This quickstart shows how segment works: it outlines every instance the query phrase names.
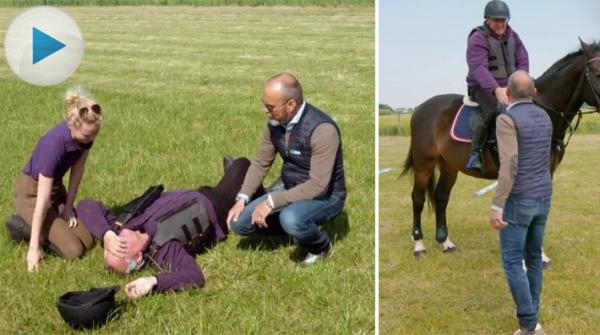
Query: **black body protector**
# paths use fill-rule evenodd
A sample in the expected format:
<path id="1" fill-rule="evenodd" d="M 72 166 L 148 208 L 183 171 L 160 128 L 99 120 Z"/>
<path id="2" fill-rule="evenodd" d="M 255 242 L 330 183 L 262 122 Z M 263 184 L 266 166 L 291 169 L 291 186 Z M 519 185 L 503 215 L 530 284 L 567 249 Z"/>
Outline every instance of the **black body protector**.
<path id="1" fill-rule="evenodd" d="M 156 220 L 157 227 L 157 231 L 146 254 L 152 259 L 160 248 L 166 243 L 172 240 L 176 240 L 180 242 L 187 252 L 193 255 L 199 254 L 212 245 L 212 237 L 214 234 L 214 229 L 210 222 L 207 211 L 203 203 L 195 199 L 187 202 L 181 206 L 168 212 Z M 150 186 L 142 195 L 134 199 L 125 205 L 118 221 L 125 225 L 130 220 L 141 213 L 160 197 L 164 189 L 162 185 Z"/>
<path id="2" fill-rule="evenodd" d="M 516 58 L 515 60 L 516 43 L 512 34 L 505 36 L 500 40 L 492 36 L 492 32 L 487 25 L 482 25 L 473 29 L 469 34 L 470 37 L 475 31 L 479 31 L 486 37 L 490 47 L 490 51 L 488 59 L 488 69 L 491 75 L 496 79 L 504 79 L 509 77 L 512 73 L 516 71 Z"/>
<path id="3" fill-rule="evenodd" d="M 157 220 L 157 231 L 153 239 L 147 252 L 147 256 L 152 258 L 164 244 L 172 240 L 180 241 L 185 250 L 192 255 L 200 254 L 211 246 L 214 233 L 214 229 L 209 219 L 207 211 L 203 203 L 195 199 L 186 203 L 178 208 L 168 212 Z"/>

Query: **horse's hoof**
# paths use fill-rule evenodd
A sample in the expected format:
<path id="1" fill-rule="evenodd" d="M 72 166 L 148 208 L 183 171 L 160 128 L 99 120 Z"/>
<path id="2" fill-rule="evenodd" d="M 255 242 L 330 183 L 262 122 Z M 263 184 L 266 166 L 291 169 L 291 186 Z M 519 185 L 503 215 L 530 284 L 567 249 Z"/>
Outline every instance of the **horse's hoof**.
<path id="1" fill-rule="evenodd" d="M 547 269 L 551 268 L 551 261 L 544 261 L 542 262 L 543 270 L 547 270 Z"/>
<path id="2" fill-rule="evenodd" d="M 457 247 L 456 246 L 453 246 L 443 249 L 443 253 L 452 253 L 456 251 L 457 251 Z"/>
<path id="3" fill-rule="evenodd" d="M 420 259 L 426 256 L 426 250 L 424 249 L 422 250 L 414 251 L 414 257 L 417 257 L 415 258 Z"/>

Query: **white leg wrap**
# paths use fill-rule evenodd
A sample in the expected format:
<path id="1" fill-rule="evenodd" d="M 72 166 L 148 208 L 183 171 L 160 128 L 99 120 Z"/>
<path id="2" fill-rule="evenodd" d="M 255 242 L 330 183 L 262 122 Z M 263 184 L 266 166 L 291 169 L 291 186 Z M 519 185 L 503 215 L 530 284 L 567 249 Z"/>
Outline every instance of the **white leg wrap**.
<path id="1" fill-rule="evenodd" d="M 448 237 L 442 244 L 444 252 L 446 250 L 447 250 L 456 248 L 455 244 L 451 242 L 451 241 Z"/>
<path id="2" fill-rule="evenodd" d="M 414 250 L 416 252 L 418 252 L 426 249 L 424 245 L 422 238 L 421 240 L 417 240 L 413 242 L 415 243 Z"/>

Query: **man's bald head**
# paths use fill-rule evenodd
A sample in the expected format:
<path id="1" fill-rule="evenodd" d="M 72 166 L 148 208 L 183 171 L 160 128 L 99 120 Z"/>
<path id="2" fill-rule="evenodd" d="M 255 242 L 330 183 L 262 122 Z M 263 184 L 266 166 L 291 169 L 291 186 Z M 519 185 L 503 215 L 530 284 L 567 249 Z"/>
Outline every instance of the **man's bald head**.
<path id="1" fill-rule="evenodd" d="M 299 105 L 303 100 L 303 92 L 302 87 L 300 83 L 295 76 L 290 73 L 286 72 L 282 72 L 271 77 L 267 82 L 265 86 L 265 94 L 267 90 L 271 93 L 277 93 L 282 100 L 295 100 Z"/>
<path id="2" fill-rule="evenodd" d="M 269 123 L 274 126 L 287 123 L 296 115 L 303 101 L 303 96 L 302 87 L 296 77 L 289 73 L 283 72 L 271 77 L 267 82 L 263 91 L 262 100 L 265 112 L 269 118 Z"/>
<path id="3" fill-rule="evenodd" d="M 531 100 L 537 94 L 534 81 L 528 73 L 524 71 L 520 70 L 510 75 L 509 80 L 508 78 L 507 94 L 509 98 L 512 102 L 520 100 Z"/>
<path id="4" fill-rule="evenodd" d="M 118 273 L 126 274 L 139 269 L 143 266 L 143 257 L 142 248 L 147 237 L 141 233 L 127 229 L 123 229 L 118 235 L 125 240 L 128 250 L 126 257 L 119 257 L 109 252 L 105 248 L 104 255 L 104 262 L 106 267 Z"/>

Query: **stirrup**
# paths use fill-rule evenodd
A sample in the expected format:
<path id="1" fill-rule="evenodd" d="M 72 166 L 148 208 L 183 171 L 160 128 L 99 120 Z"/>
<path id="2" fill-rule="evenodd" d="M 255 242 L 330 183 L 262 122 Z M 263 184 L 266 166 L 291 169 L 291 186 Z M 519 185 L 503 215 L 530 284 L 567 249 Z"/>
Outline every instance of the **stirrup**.
<path id="1" fill-rule="evenodd" d="M 482 163 L 481 154 L 477 152 L 472 152 L 470 155 L 466 165 L 466 169 L 467 168 L 474 171 L 481 172 L 482 168 Z"/>

